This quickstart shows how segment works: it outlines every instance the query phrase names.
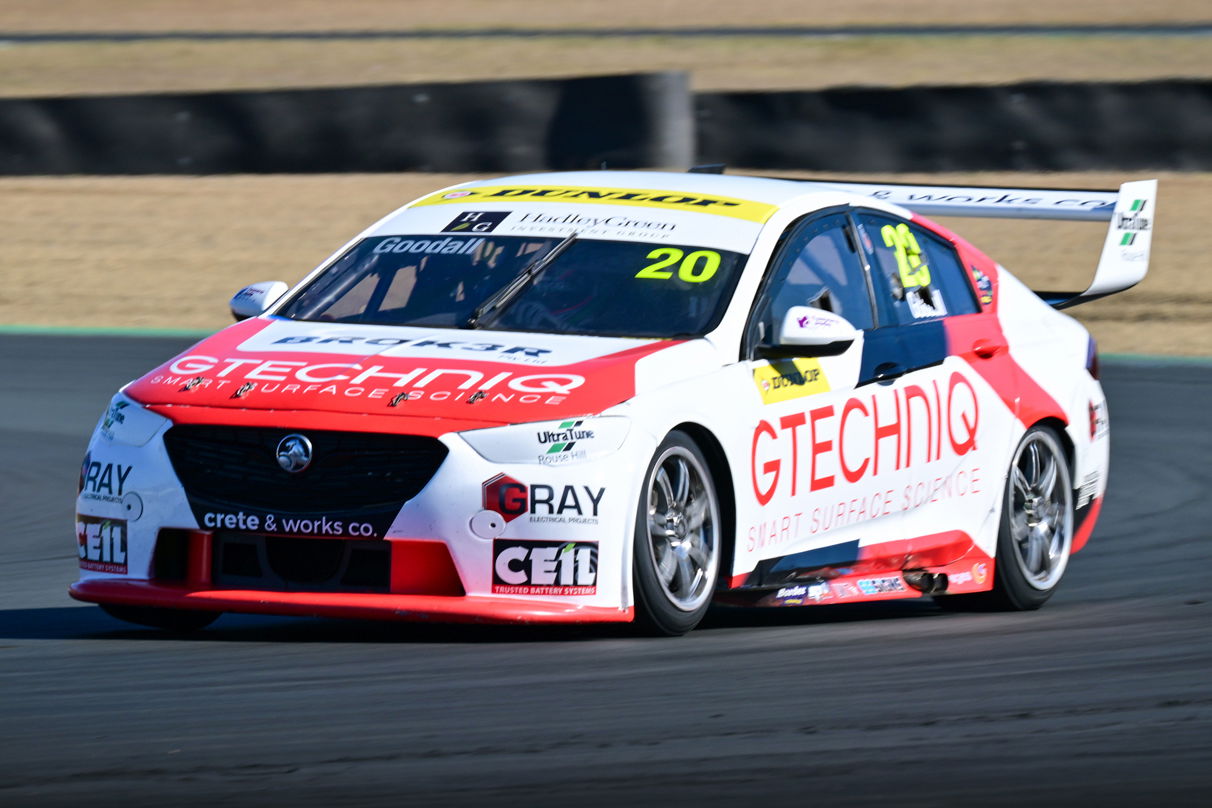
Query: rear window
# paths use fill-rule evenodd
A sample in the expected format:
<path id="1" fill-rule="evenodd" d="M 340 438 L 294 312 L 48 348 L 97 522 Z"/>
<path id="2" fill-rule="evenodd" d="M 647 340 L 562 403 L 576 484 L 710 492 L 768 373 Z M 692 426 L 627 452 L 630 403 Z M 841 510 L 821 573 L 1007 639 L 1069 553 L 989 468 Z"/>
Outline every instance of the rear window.
<path id="1" fill-rule="evenodd" d="M 869 213 L 860 213 L 857 218 L 863 233 L 862 241 L 872 257 L 873 283 L 877 295 L 883 295 L 892 301 L 892 308 L 898 323 L 909 324 L 949 315 L 975 313 L 978 307 L 966 274 L 953 247 L 924 228 L 894 217 Z"/>

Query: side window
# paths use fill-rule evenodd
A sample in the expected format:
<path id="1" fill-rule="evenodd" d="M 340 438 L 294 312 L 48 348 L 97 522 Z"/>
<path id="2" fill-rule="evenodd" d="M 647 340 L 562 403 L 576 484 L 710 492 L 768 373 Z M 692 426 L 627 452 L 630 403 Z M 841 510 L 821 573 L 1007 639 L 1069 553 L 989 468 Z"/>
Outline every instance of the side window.
<path id="1" fill-rule="evenodd" d="M 840 314 L 858 329 L 871 329 L 874 324 L 871 301 L 865 274 L 844 215 L 836 214 L 795 224 L 777 255 L 757 312 L 757 342 L 770 346 L 788 310 L 793 306 L 812 306 Z"/>
<path id="2" fill-rule="evenodd" d="M 891 216 L 859 213 L 857 217 L 864 246 L 871 255 L 872 281 L 877 299 L 892 312 L 894 323 L 905 325 L 949 315 L 973 313 L 977 311 L 976 303 L 961 263 L 951 245 L 919 226 Z"/>

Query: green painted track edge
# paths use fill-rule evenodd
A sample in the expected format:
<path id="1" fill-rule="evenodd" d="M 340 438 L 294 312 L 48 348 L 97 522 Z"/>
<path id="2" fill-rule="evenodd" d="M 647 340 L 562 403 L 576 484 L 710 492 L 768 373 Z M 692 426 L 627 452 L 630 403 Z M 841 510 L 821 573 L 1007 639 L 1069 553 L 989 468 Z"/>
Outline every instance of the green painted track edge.
<path id="1" fill-rule="evenodd" d="M 217 329 L 206 330 L 198 329 L 183 329 L 80 327 L 50 326 L 14 324 L 0 324 L 0 334 L 27 335 L 65 336 L 86 337 L 92 336 L 147 337 L 187 337 L 200 338 L 216 333 Z"/>

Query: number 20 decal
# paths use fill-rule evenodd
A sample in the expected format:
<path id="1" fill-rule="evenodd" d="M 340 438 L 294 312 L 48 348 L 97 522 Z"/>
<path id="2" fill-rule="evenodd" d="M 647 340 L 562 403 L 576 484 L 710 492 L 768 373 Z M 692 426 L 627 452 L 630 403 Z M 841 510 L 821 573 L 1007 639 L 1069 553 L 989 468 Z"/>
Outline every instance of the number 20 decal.
<path id="1" fill-rule="evenodd" d="M 665 280 L 673 277 L 673 269 L 665 269 L 678 263 L 677 274 L 678 279 L 690 283 L 700 283 L 710 280 L 718 270 L 722 259 L 718 252 L 706 250 L 699 250 L 688 253 L 679 248 L 667 247 L 654 249 L 646 255 L 647 259 L 659 259 L 654 263 L 644 267 L 635 276 L 636 278 L 657 279 Z"/>

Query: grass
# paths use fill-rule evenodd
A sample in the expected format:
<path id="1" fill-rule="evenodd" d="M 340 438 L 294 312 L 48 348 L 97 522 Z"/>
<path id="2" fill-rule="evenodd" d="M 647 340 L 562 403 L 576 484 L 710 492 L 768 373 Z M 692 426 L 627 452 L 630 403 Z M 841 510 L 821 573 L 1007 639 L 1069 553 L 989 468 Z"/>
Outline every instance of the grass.
<path id="1" fill-rule="evenodd" d="M 466 175 L 348 175 L 191 177 L 0 178 L 0 203 L 9 214 L 0 219 L 0 243 L 7 245 L 0 269 L 0 323 L 74 327 L 174 329 L 216 329 L 230 322 L 226 301 L 239 287 L 255 281 L 279 279 L 294 283 L 369 223 L 411 198 L 470 177 Z M 1203 224 L 1212 217 L 1212 173 L 1162 174 L 1151 274 L 1132 291 L 1069 310 L 1088 325 L 1107 352 L 1212 355 L 1212 275 L 1194 270 L 1212 250 L 1212 235 Z M 1091 279 L 1106 228 L 1098 224 L 968 219 L 944 221 L 1037 288 L 1079 285 Z M 908 181 L 1107 188 L 1131 177 L 1113 173 L 937 175 L 895 178 Z"/>

